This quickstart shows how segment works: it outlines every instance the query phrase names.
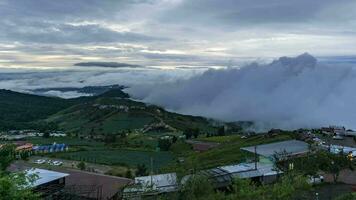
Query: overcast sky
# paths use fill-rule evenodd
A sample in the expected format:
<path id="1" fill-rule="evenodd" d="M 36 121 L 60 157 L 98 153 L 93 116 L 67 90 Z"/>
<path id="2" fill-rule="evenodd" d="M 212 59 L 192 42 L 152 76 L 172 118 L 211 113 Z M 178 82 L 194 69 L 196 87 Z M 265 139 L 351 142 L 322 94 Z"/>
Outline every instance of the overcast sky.
<path id="1" fill-rule="evenodd" d="M 281 56 L 292 56 L 307 52 L 317 57 L 330 56 L 354 56 L 356 51 L 356 1 L 352 0 L 168 0 L 59 0 L 0 0 L 0 68 L 29 68 L 36 67 L 45 69 L 58 67 L 66 69 L 79 62 L 106 61 L 151 66 L 171 67 L 180 66 L 227 66 L 244 60 L 273 58 Z"/>

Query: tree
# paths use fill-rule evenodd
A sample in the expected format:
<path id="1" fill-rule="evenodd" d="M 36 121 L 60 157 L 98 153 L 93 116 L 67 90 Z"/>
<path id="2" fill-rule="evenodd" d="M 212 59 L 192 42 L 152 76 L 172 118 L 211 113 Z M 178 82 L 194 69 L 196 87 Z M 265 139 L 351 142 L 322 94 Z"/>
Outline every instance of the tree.
<path id="1" fill-rule="evenodd" d="M 7 200 L 37 200 L 41 199 L 38 193 L 35 193 L 27 186 L 33 183 L 37 178 L 37 176 L 27 176 L 26 174 L 22 173 L 10 174 L 0 173 L 0 199 Z"/>
<path id="2" fill-rule="evenodd" d="M 311 186 L 307 182 L 306 178 L 300 174 L 289 173 L 284 176 L 277 182 L 273 184 L 267 185 L 258 185 L 248 180 L 243 180 L 239 179 L 235 180 L 233 186 L 233 190 L 232 194 L 228 195 L 225 199 L 233 199 L 256 200 L 278 200 L 293 199 L 296 197 L 300 197 L 304 194 L 303 191 L 309 190 Z"/>
<path id="3" fill-rule="evenodd" d="M 128 178 L 133 178 L 132 173 L 133 172 L 129 169 L 128 169 L 125 174 L 125 177 Z"/>
<path id="4" fill-rule="evenodd" d="M 159 146 L 160 150 L 167 151 L 169 150 L 172 144 L 171 140 L 169 139 L 161 139 L 161 137 L 158 141 L 158 148 Z"/>
<path id="5" fill-rule="evenodd" d="M 47 131 L 43 133 L 43 137 L 45 138 L 49 138 L 50 137 L 50 133 Z"/>
<path id="6" fill-rule="evenodd" d="M 225 134 L 225 128 L 226 127 L 222 126 L 218 129 L 218 135 L 220 136 L 224 136 Z"/>
<path id="7" fill-rule="evenodd" d="M 11 163 L 14 160 L 15 156 L 15 146 L 11 144 L 6 144 L 0 148 L 0 172 L 3 171 L 5 171 L 7 168 Z"/>
<path id="8" fill-rule="evenodd" d="M 81 170 L 85 170 L 86 168 L 86 164 L 82 161 L 77 164 L 77 168 L 79 168 Z"/>
<path id="9" fill-rule="evenodd" d="M 112 134 L 105 134 L 104 139 L 105 144 L 109 144 L 117 142 L 116 141 L 116 135 Z"/>
<path id="10" fill-rule="evenodd" d="M 6 170 L 7 168 L 15 158 L 15 146 L 7 144 L 0 148 L 0 199 L 18 200 L 35 200 L 40 199 L 38 195 L 32 192 L 27 186 L 32 183 L 36 180 L 37 176 L 28 176 L 24 173 L 17 173 L 9 174 Z"/>
<path id="11" fill-rule="evenodd" d="M 148 170 L 146 166 L 144 165 L 146 164 L 138 164 L 137 167 L 136 176 L 144 176 L 148 175 Z"/>
<path id="12" fill-rule="evenodd" d="M 186 136 L 187 139 L 193 138 L 191 137 L 197 138 L 200 133 L 200 129 L 198 128 L 189 128 L 187 129 L 182 133 Z"/>
<path id="13" fill-rule="evenodd" d="M 199 200 L 210 200 L 223 199 L 223 196 L 220 194 L 215 192 L 211 182 L 210 182 L 206 176 L 202 175 L 195 174 L 190 177 L 189 178 L 184 184 L 180 193 L 180 199 Z"/>
<path id="14" fill-rule="evenodd" d="M 354 193 L 351 193 L 339 196 L 340 197 L 335 198 L 335 200 L 355 200 L 356 198 L 356 192 L 352 192 Z"/>

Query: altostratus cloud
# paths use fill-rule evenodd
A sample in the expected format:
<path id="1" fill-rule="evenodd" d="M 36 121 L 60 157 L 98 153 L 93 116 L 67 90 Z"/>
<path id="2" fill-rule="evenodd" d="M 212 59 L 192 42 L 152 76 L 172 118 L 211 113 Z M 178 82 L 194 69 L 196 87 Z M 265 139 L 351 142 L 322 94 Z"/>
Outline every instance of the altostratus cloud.
<path id="1" fill-rule="evenodd" d="M 209 70 L 202 74 L 189 79 L 167 84 L 150 85 L 145 87 L 133 87 L 129 91 L 132 95 L 147 102 L 157 104 L 178 112 L 209 117 L 229 121 L 253 121 L 273 127 L 287 128 L 316 127 L 323 125 L 343 125 L 356 129 L 356 93 L 354 92 L 356 84 L 356 72 L 351 66 L 334 66 L 318 63 L 316 59 L 307 53 L 294 58 L 282 57 L 268 64 L 261 64 L 253 63 L 241 68 L 233 68 L 218 70 Z"/>

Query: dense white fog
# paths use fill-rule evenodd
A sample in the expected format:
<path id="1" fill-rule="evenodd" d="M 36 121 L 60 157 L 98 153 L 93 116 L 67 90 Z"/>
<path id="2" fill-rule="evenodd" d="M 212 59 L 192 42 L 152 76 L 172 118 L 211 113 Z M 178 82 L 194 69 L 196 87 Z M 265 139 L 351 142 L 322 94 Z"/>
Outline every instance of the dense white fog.
<path id="1" fill-rule="evenodd" d="M 351 128 L 356 128 L 356 69 L 351 62 L 319 62 L 309 54 L 304 54 L 294 58 L 282 57 L 268 64 L 253 63 L 240 67 L 228 67 L 220 69 L 180 69 L 166 70 L 145 68 L 139 69 L 111 69 L 47 71 L 31 71 L 3 70 L 0 74 L 0 88 L 9 89 L 22 92 L 30 92 L 34 89 L 43 88 L 96 86 L 100 85 L 121 84 L 129 87 L 126 91 L 134 98 L 149 103 L 155 104 L 176 112 L 187 114 L 198 115 L 225 121 L 255 121 L 259 128 L 266 129 L 274 127 L 291 129 L 303 127 L 318 127 L 324 125 L 341 125 Z M 74 91 L 66 91 L 51 90 L 42 94 L 67 98 L 90 95 Z"/>
<path id="2" fill-rule="evenodd" d="M 190 79 L 161 84 L 143 85 L 131 88 L 127 91 L 135 97 L 147 102 L 160 105 L 168 109 L 187 114 L 199 115 L 227 121 L 234 121 L 245 120 L 254 121 L 265 128 L 275 127 L 291 129 L 303 127 L 317 127 L 323 125 L 342 125 L 352 128 L 356 128 L 356 72 L 351 66 L 322 64 L 309 54 L 304 54 L 294 58 L 282 57 L 268 64 L 261 64 L 253 63 L 240 68 L 231 68 L 219 70 L 209 70 L 202 74 L 195 76 Z"/>

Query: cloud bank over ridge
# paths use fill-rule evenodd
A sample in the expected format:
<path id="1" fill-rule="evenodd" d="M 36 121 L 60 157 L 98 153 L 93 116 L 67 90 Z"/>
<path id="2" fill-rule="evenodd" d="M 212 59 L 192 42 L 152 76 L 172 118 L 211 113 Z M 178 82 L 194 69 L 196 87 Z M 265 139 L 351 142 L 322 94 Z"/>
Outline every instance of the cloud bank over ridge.
<path id="1" fill-rule="evenodd" d="M 268 64 L 261 64 L 253 63 L 240 68 L 231 68 L 219 70 L 209 70 L 204 73 L 185 80 L 176 81 L 168 84 L 149 85 L 129 88 L 129 93 L 135 97 L 147 102 L 160 105 L 168 109 L 187 114 L 200 115 L 227 121 L 255 121 L 268 127 L 275 127 L 291 129 L 303 127 L 316 127 L 324 125 L 342 125 L 352 128 L 356 128 L 356 96 L 354 88 L 356 84 L 356 72 L 353 67 L 344 65 L 332 65 L 322 64 L 309 54 L 304 54 L 294 58 L 282 57 Z"/>

